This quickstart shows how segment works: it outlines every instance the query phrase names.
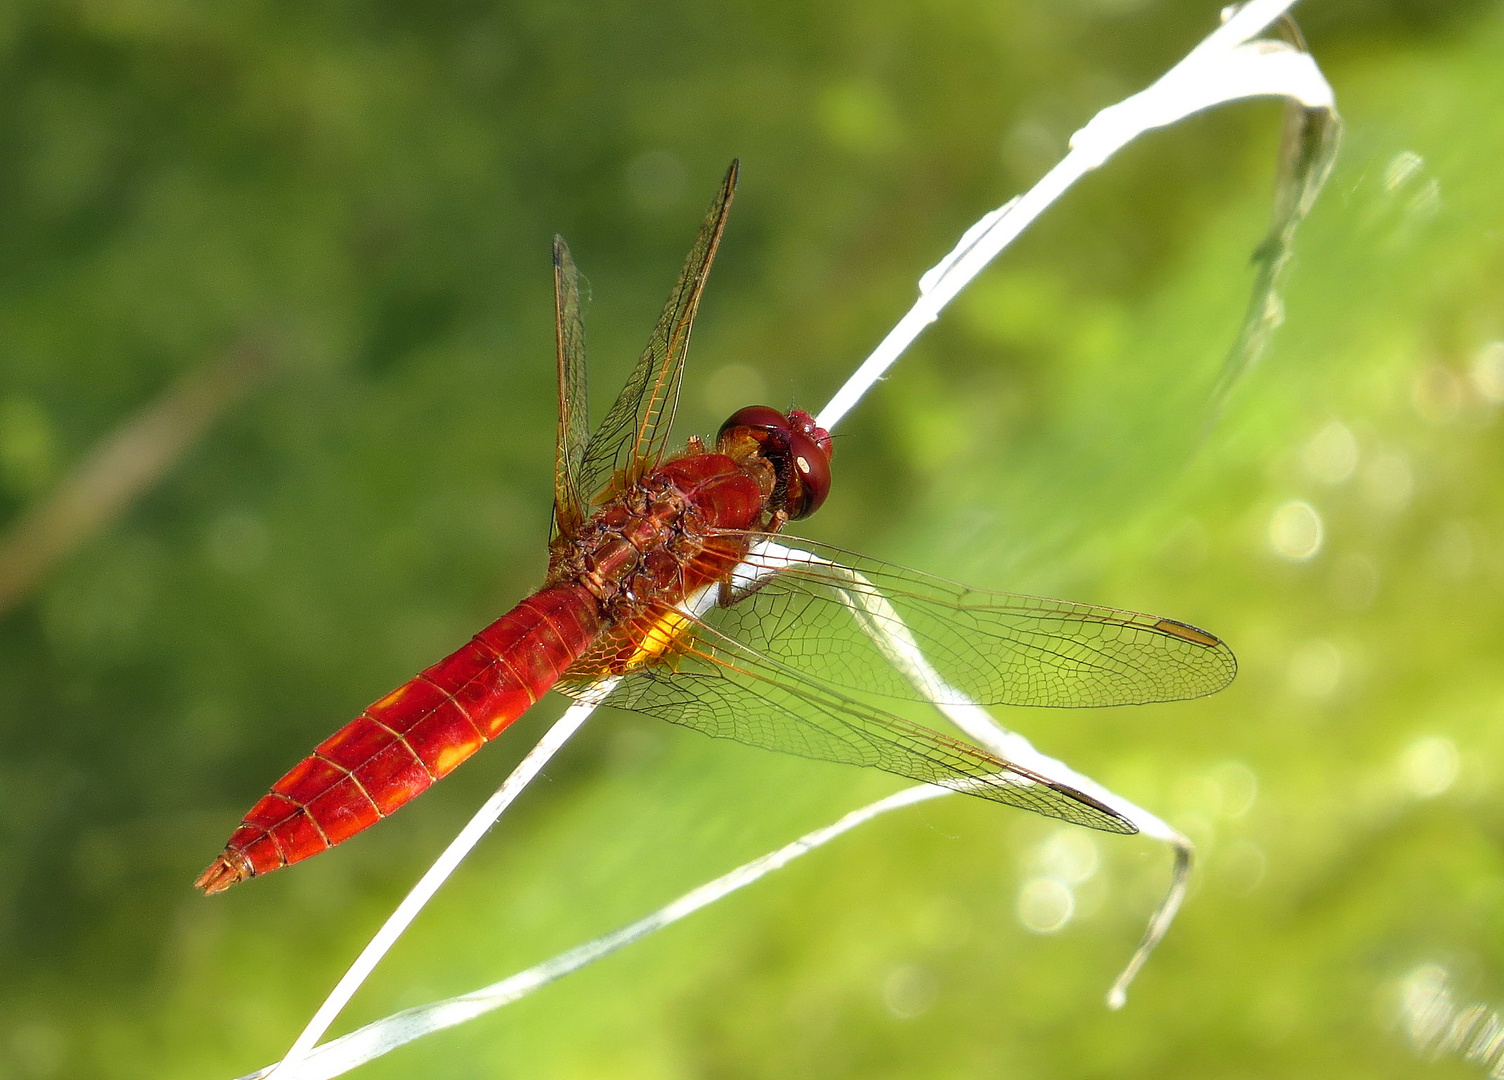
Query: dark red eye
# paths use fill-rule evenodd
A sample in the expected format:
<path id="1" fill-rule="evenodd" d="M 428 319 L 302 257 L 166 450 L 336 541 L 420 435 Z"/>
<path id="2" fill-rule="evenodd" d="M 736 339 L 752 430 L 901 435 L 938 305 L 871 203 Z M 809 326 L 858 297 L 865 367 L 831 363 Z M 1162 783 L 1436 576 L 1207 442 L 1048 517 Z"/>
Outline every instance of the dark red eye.
<path id="1" fill-rule="evenodd" d="M 833 442 L 829 433 L 824 429 L 817 426 L 813 418 L 805 411 L 795 409 L 788 414 L 788 421 L 792 429 L 810 438 L 825 454 L 827 458 L 833 458 Z"/>
<path id="2" fill-rule="evenodd" d="M 785 511 L 791 519 L 806 518 L 822 505 L 829 493 L 831 442 L 828 432 L 816 426 L 809 414 L 797 409 L 786 415 L 769 406 L 751 406 L 739 410 L 721 426 L 719 438 L 736 428 L 750 429 L 760 446 L 760 454 L 773 464 L 780 481 Z"/>
<path id="3" fill-rule="evenodd" d="M 774 408 L 766 406 L 749 406 L 738 410 L 723 424 L 718 434 L 718 438 L 725 435 L 731 428 L 743 426 L 771 433 L 789 430 L 789 421 L 787 417 Z"/>
<path id="4" fill-rule="evenodd" d="M 804 518 L 819 509 L 829 494 L 831 478 L 829 455 L 816 441 L 798 432 L 789 432 L 789 455 L 792 468 L 799 481 L 801 497 L 797 506 L 791 489 L 788 508 L 791 518 Z"/>

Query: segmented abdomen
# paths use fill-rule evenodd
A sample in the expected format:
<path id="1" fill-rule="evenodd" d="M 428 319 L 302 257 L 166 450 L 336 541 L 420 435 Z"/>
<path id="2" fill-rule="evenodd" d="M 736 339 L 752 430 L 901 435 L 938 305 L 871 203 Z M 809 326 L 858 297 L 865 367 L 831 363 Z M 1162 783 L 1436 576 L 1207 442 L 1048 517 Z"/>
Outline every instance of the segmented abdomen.
<path id="1" fill-rule="evenodd" d="M 602 631 L 596 600 L 581 585 L 569 583 L 543 588 L 475 636 L 469 643 L 370 706 L 290 771 L 250 810 L 218 859 L 198 879 L 197 886 L 211 895 L 249 877 L 302 860 L 352 836 L 407 802 L 495 737 L 544 694 Z"/>

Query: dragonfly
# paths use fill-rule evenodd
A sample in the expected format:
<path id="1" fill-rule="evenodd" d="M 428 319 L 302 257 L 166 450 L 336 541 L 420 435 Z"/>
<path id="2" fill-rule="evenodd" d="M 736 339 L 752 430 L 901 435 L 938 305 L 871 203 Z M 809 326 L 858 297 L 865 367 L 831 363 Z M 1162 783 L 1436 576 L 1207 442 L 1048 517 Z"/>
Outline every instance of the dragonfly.
<path id="1" fill-rule="evenodd" d="M 871 767 L 1108 832 L 1132 834 L 1137 826 L 1103 802 L 1066 784 L 895 714 L 889 700 L 1067 707 L 1107 706 L 1195 698 L 1223 689 L 1237 673 L 1234 654 L 1218 637 L 1184 622 L 1141 613 L 1037 597 L 981 591 L 789 535 L 784 528 L 818 511 L 830 493 L 833 443 L 807 412 L 755 405 L 734 412 L 711 443 L 695 438 L 673 451 L 669 441 L 692 327 L 736 188 L 739 165 L 731 163 L 644 352 L 600 426 L 589 432 L 584 336 L 577 268 L 562 237 L 553 246 L 558 387 L 558 418 L 549 567 L 544 585 L 455 651 L 372 704 L 286 773 L 249 812 L 196 884 L 207 895 L 322 852 L 389 816 L 496 737 L 550 690 L 650 715 L 720 738 L 809 758 Z M 932 676 L 917 680 L 892 661 L 895 640 L 922 653 Z"/>

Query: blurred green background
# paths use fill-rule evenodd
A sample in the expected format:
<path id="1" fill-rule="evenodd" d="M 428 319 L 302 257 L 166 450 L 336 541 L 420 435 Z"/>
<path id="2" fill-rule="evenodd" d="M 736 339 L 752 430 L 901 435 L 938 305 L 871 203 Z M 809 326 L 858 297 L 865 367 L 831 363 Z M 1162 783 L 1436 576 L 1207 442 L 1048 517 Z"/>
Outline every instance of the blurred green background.
<path id="1" fill-rule="evenodd" d="M 679 430 L 705 433 L 750 400 L 817 408 L 912 300 L 916 280 L 975 218 L 1038 178 L 1093 111 L 1152 80 L 1214 25 L 1216 4 L 1174 0 L 577 3 L 25 0 L 0 8 L 0 523 L 15 520 L 116 427 L 249 334 L 267 353 L 269 374 L 119 520 L 68 558 L 0 624 L 0 1078 L 231 1077 L 276 1059 L 386 912 L 560 706 L 554 702 L 400 816 L 308 864 L 205 901 L 189 885 L 268 783 L 363 705 L 468 637 L 539 581 L 544 564 L 554 419 L 549 237 L 564 233 L 593 289 L 586 314 L 598 417 L 639 351 L 726 161 L 743 158 L 743 184 L 695 336 Z M 1095 713 L 999 712 L 1002 721 L 1188 831 L 1203 853 L 1189 904 L 1120 1014 L 1100 1003 L 1165 883 L 1169 856 L 1152 841 L 1091 835 L 977 800 L 949 799 L 873 824 L 711 911 L 504 1011 L 367 1066 L 365 1077 L 1464 1077 L 1480 1067 L 1416 1055 L 1397 1011 L 1404 979 L 1443 968 L 1460 1000 L 1504 1005 L 1504 619 L 1504 243 L 1504 15 L 1485 3 L 1313 1 L 1298 11 L 1349 125 L 1339 166 L 1297 243 L 1285 327 L 1215 425 L 1205 395 L 1240 320 L 1269 206 L 1280 107 L 1268 101 L 1225 109 L 1145 139 L 1075 191 L 978 282 L 840 429 L 836 494 L 801 532 L 972 583 L 1160 611 L 1225 635 L 1243 664 L 1235 686 L 1209 701 Z M 364 990 L 340 1028 L 493 980 L 635 915 L 898 784 L 888 777 L 749 750 L 624 714 L 600 715 L 481 847 Z"/>

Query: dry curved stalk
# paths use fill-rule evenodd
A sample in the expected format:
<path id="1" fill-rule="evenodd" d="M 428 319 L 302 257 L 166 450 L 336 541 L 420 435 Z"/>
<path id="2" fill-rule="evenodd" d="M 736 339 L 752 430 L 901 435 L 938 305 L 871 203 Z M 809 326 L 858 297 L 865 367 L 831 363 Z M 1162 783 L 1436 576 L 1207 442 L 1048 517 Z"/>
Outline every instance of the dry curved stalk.
<path id="1" fill-rule="evenodd" d="M 218 359 L 187 371 L 160 396 L 105 438 L 64 477 L 52 492 L 26 511 L 0 537 L 0 618 L 20 603 L 58 562 L 121 516 L 135 499 L 161 479 L 202 436 L 219 415 L 242 398 L 266 371 L 265 354 L 261 342 L 247 338 Z"/>

